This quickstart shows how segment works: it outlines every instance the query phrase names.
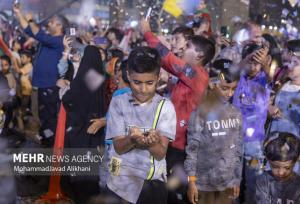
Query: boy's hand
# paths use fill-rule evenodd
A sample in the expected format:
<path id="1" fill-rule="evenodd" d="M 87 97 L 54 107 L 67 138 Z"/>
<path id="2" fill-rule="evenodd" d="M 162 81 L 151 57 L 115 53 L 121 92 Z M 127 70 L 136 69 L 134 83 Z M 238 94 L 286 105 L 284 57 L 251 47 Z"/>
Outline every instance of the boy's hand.
<path id="1" fill-rule="evenodd" d="M 145 136 L 145 143 L 146 143 L 148 147 L 150 147 L 158 143 L 160 143 L 161 139 L 161 138 L 157 131 L 155 130 L 150 130 L 148 136 Z"/>
<path id="2" fill-rule="evenodd" d="M 190 181 L 188 185 L 188 193 L 187 191 L 189 201 L 193 204 L 197 204 L 198 202 L 198 190 L 195 183 L 196 182 Z"/>
<path id="3" fill-rule="evenodd" d="M 143 35 L 147 32 L 150 31 L 151 33 L 151 28 L 149 22 L 150 21 L 147 21 L 144 17 L 140 22 L 140 30 Z"/>
<path id="4" fill-rule="evenodd" d="M 146 146 L 145 139 L 145 138 L 143 134 L 139 128 L 135 127 L 134 127 L 130 129 L 129 136 L 131 140 L 132 143 L 138 147 L 141 148 Z"/>
<path id="5" fill-rule="evenodd" d="M 254 57 L 253 55 L 253 60 L 254 60 L 258 63 L 265 67 L 267 67 L 269 63 L 268 53 L 269 49 L 266 47 L 267 48 L 263 48 L 255 52 Z"/>
<path id="6" fill-rule="evenodd" d="M 234 186 L 232 189 L 232 195 L 228 198 L 234 199 L 238 198 L 238 197 L 240 193 L 240 186 Z"/>

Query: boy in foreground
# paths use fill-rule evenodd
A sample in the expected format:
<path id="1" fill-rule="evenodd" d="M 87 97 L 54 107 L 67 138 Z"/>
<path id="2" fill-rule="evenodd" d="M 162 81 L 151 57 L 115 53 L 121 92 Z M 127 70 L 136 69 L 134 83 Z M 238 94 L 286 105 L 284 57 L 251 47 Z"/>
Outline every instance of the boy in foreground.
<path id="1" fill-rule="evenodd" d="M 147 47 L 141 47 L 132 51 L 128 60 L 128 76 L 130 87 L 132 92 L 113 97 L 109 109 L 107 121 L 107 132 L 106 139 L 113 139 L 113 146 L 111 150 L 111 160 L 109 166 L 110 170 L 110 174 L 107 182 L 108 192 L 111 196 L 119 200 L 119 203 L 137 203 L 144 204 L 151 203 L 162 204 L 167 202 L 167 190 L 165 186 L 166 176 L 166 163 L 165 158 L 169 141 L 175 140 L 176 124 L 176 114 L 172 103 L 155 93 L 159 78 L 160 66 L 160 58 L 158 52 L 154 49 Z"/>

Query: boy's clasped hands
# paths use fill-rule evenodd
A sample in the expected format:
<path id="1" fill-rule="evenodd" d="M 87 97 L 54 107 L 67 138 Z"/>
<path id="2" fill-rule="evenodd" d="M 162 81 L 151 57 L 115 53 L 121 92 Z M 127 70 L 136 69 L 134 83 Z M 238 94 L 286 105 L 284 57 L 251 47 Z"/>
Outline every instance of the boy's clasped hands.
<path id="1" fill-rule="evenodd" d="M 152 129 L 148 132 L 144 132 L 144 133 L 137 127 L 132 127 L 129 132 L 129 136 L 131 140 L 132 143 L 135 144 L 135 148 L 146 149 L 155 145 L 156 144 L 160 143 L 161 139 L 161 138 L 157 131 Z"/>

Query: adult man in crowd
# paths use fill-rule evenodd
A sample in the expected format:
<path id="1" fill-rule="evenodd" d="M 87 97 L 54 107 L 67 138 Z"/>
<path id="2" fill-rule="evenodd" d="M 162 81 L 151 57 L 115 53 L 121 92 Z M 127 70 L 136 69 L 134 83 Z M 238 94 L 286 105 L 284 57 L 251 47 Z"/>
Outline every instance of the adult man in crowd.
<path id="1" fill-rule="evenodd" d="M 33 66 L 33 74 L 32 85 L 38 88 L 38 96 L 39 116 L 41 125 L 39 134 L 42 138 L 42 143 L 47 146 L 52 146 L 53 144 L 55 131 L 56 127 L 59 97 L 58 94 L 58 87 L 56 86 L 56 82 L 59 76 L 57 67 L 59 60 L 62 56 L 62 53 L 64 49 L 63 42 L 64 29 L 67 25 L 67 21 L 64 17 L 57 15 L 54 16 L 49 20 L 47 33 L 38 26 L 33 20 L 31 16 L 24 17 L 20 8 L 14 5 L 14 12 L 19 22 L 25 33 L 37 40 L 40 44 Z"/>

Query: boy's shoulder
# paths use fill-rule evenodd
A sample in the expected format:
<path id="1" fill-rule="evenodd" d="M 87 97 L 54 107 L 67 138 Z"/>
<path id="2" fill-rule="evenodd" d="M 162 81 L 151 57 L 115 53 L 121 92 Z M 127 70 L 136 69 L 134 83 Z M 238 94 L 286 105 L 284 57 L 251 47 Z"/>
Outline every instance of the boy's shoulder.
<path id="1" fill-rule="evenodd" d="M 115 96 L 112 98 L 111 103 L 118 103 L 119 105 L 123 105 L 131 103 L 134 100 L 132 96 L 132 92 L 128 92 L 123 94 Z M 161 100 L 165 100 L 164 105 L 165 108 L 174 108 L 173 104 L 170 99 L 167 98 L 159 95 L 159 94 L 156 93 L 153 97 L 152 100 L 153 105 L 154 105 L 158 104 Z"/>
<path id="2" fill-rule="evenodd" d="M 267 180 L 274 181 L 275 179 L 272 175 L 271 171 L 266 171 L 261 174 L 262 175 L 257 176 L 257 181 L 266 181 Z"/>

